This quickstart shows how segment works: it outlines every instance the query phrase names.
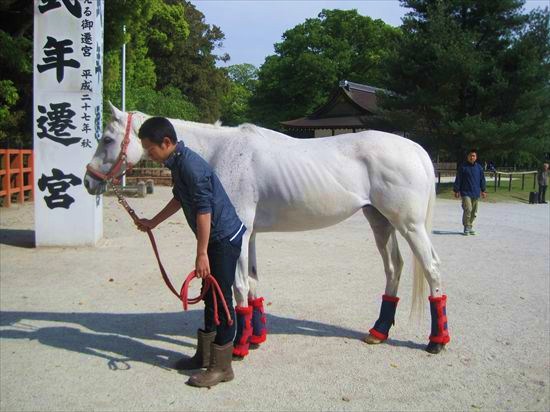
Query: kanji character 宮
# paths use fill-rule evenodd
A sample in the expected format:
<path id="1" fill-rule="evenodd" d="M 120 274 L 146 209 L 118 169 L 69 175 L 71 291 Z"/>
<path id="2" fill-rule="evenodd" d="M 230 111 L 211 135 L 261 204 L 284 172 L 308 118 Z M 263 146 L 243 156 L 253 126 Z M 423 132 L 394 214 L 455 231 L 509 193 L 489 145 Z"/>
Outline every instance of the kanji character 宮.
<path id="1" fill-rule="evenodd" d="M 66 175 L 60 170 L 53 167 L 51 176 L 42 175 L 38 182 L 38 187 L 42 192 L 47 189 L 51 196 L 45 196 L 44 199 L 49 209 L 60 208 L 69 209 L 70 205 L 76 201 L 72 197 L 65 193 L 71 186 L 76 186 L 82 184 L 82 180 L 73 174 L 68 174 Z"/>

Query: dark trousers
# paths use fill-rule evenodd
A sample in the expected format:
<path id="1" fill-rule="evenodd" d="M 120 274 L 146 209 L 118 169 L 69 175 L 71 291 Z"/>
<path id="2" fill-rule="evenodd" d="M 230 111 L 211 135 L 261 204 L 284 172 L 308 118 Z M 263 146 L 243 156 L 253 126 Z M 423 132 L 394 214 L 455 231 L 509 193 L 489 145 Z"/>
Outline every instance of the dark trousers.
<path id="1" fill-rule="evenodd" d="M 230 242 L 228 237 L 218 241 L 213 241 L 208 244 L 208 254 L 211 273 L 218 283 L 223 294 L 232 318 L 234 322 L 230 327 L 228 324 L 226 314 L 219 296 L 217 298 L 220 325 L 216 326 L 214 320 L 214 310 L 212 292 L 212 288 L 205 297 L 205 310 L 204 314 L 205 328 L 205 332 L 217 331 L 214 343 L 218 345 L 224 345 L 233 340 L 236 330 L 236 322 L 235 311 L 233 305 L 233 300 L 232 287 L 234 282 L 237 262 L 240 255 L 242 242 L 242 233 Z"/>
<path id="2" fill-rule="evenodd" d="M 541 203 L 545 202 L 546 201 L 545 197 L 546 195 L 547 185 L 539 185 L 538 202 Z"/>

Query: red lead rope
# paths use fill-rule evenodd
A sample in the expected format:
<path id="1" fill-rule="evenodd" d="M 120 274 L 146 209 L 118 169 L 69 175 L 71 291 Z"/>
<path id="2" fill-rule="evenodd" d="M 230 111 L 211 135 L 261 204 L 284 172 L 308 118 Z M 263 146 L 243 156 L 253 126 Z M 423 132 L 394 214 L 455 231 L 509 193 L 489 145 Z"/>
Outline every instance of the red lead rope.
<path id="1" fill-rule="evenodd" d="M 221 301 L 227 317 L 228 323 L 231 327 L 233 323 L 227 304 L 220 287 L 214 276 L 210 275 L 204 278 L 204 283 L 200 295 L 194 298 L 188 298 L 189 283 L 197 276 L 195 271 L 190 272 L 182 286 L 179 294 L 177 293 L 170 280 L 161 262 L 160 257 L 153 234 L 152 234 L 151 230 L 147 230 L 147 233 L 151 242 L 163 279 L 170 290 L 182 301 L 184 310 L 188 310 L 188 305 L 197 303 L 204 299 L 204 297 L 209 290 L 212 289 L 214 308 L 214 320 L 216 325 L 220 325 L 218 310 L 217 295 L 219 295 Z"/>
<path id="2" fill-rule="evenodd" d="M 154 236 L 149 228 L 147 232 L 161 272 L 164 282 L 170 290 L 178 299 L 182 301 L 184 310 L 188 310 L 188 304 L 195 304 L 202 300 L 208 291 L 212 289 L 214 308 L 214 320 L 216 325 L 220 325 L 218 310 L 218 306 L 216 294 L 220 295 L 219 296 L 225 311 L 228 323 L 231 327 L 233 323 L 227 304 L 220 287 L 213 275 L 204 278 L 204 283 L 200 295 L 195 298 L 188 298 L 188 291 L 190 282 L 197 277 L 195 271 L 190 272 L 182 286 L 179 294 L 172 284 L 162 264 Z M 134 210 L 128 204 L 122 195 L 113 184 L 112 187 L 119 200 L 119 202 L 129 214 L 136 223 L 139 219 Z"/>
<path id="3" fill-rule="evenodd" d="M 194 270 L 188 276 L 181 288 L 180 297 L 183 303 L 184 310 L 187 310 L 188 304 L 195 304 L 202 300 L 208 291 L 212 289 L 214 309 L 214 320 L 216 325 L 220 325 L 218 312 L 217 294 L 220 298 L 225 311 L 229 326 L 231 326 L 233 323 L 227 304 L 220 287 L 215 278 L 211 275 L 205 278 L 203 286 L 200 295 L 195 298 L 188 298 L 188 290 L 191 280 L 197 276 Z"/>

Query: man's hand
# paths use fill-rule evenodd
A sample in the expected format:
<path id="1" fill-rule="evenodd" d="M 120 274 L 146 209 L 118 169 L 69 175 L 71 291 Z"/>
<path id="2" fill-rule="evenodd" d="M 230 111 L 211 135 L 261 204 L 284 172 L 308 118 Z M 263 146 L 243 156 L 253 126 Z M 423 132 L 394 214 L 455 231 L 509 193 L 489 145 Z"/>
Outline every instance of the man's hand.
<path id="1" fill-rule="evenodd" d="M 454 192 L 454 197 L 458 199 L 460 198 L 460 193 L 458 192 Z"/>
<path id="2" fill-rule="evenodd" d="M 481 192 L 481 194 L 482 198 L 486 198 L 487 197 L 487 193 L 485 192 Z"/>
<path id="3" fill-rule="evenodd" d="M 210 268 L 208 256 L 207 254 L 199 254 L 196 258 L 195 268 L 195 272 L 198 278 L 202 278 L 203 279 L 210 275 Z"/>
<path id="4" fill-rule="evenodd" d="M 147 230 L 151 230 L 155 228 L 157 226 L 156 225 L 152 219 L 138 219 L 135 223 L 139 230 L 146 232 Z"/>

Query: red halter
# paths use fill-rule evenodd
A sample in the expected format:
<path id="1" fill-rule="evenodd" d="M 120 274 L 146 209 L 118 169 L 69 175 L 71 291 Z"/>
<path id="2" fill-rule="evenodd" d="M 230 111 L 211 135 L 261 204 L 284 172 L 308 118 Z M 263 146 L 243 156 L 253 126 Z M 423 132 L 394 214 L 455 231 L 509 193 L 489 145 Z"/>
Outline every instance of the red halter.
<path id="1" fill-rule="evenodd" d="M 125 132 L 124 138 L 121 144 L 121 149 L 116 161 L 110 170 L 105 174 L 94 168 L 89 164 L 86 166 L 87 170 L 91 176 L 99 180 L 103 181 L 107 181 L 115 179 L 124 173 L 132 168 L 131 164 L 127 162 L 127 151 L 130 141 L 130 134 L 131 130 L 132 120 L 133 113 L 128 113 L 128 117 Z M 120 173 L 123 163 L 126 163 L 126 168 Z"/>

